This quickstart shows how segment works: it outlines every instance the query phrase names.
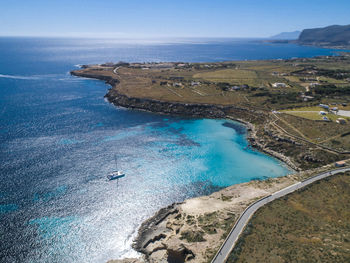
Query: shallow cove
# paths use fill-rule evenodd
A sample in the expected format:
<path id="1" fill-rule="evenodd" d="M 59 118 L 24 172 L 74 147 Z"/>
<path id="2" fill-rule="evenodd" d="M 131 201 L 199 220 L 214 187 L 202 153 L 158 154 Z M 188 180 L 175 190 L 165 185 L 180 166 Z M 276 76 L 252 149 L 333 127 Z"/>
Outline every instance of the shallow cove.
<path id="1" fill-rule="evenodd" d="M 187 198 L 211 193 L 223 187 L 259 178 L 282 176 L 288 172 L 287 168 L 275 159 L 247 148 L 245 128 L 240 124 L 229 120 L 195 119 L 176 118 L 112 108 L 113 114 L 110 121 L 132 117 L 140 120 L 137 124 L 117 128 L 107 121 L 96 123 L 90 131 L 46 137 L 28 138 L 11 147 L 15 151 L 19 151 L 18 147 L 29 152 L 35 149 L 45 155 L 47 146 L 56 148 L 54 156 L 45 158 L 44 162 L 30 164 L 21 159 L 27 165 L 25 169 L 30 177 L 41 182 L 28 183 L 22 189 L 26 196 L 25 202 L 18 200 L 20 204 L 17 211 L 6 213 L 5 217 L 10 221 L 16 218 L 32 245 L 41 249 L 33 250 L 30 259 L 39 262 L 57 260 L 61 262 L 101 262 L 114 257 L 137 256 L 130 246 L 139 224 L 159 209 L 174 202 L 180 202 Z M 113 154 L 117 153 L 119 164 L 127 176 L 118 183 L 106 181 L 105 175 L 114 168 Z"/>
<path id="2" fill-rule="evenodd" d="M 213 61 L 229 59 L 266 58 L 264 54 L 277 58 L 284 54 L 307 56 L 329 54 L 329 50 L 293 46 L 267 45 L 240 43 L 164 45 L 122 45 L 84 40 L 22 39 L 2 39 L 0 41 L 0 94 L 1 118 L 0 137 L 1 141 L 0 220 L 1 233 L 0 256 L 6 262 L 104 262 L 109 259 L 136 255 L 130 245 L 139 225 L 161 207 L 192 197 L 207 194 L 229 185 L 267 176 L 280 176 L 288 173 L 288 169 L 275 159 L 247 148 L 245 129 L 242 125 L 231 121 L 172 117 L 117 108 L 102 100 L 107 88 L 103 82 L 72 77 L 67 74 L 77 64 L 122 60 L 131 61 L 180 61 Z M 118 154 L 120 166 L 128 175 L 118 183 L 105 180 L 106 173 L 114 169 L 114 154 Z M 246 55 L 237 51 L 248 46 L 254 47 L 254 52 Z M 274 52 L 263 52 L 267 49 Z"/>

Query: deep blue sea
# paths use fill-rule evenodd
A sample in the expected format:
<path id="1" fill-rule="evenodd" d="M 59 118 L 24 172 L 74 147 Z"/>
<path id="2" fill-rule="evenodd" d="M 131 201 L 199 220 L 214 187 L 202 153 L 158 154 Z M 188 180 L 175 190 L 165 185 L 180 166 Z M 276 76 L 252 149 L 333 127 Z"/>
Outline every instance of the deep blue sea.
<path id="1" fill-rule="evenodd" d="M 156 212 L 159 208 L 192 197 L 208 194 L 227 186 L 260 178 L 281 176 L 291 172 L 278 161 L 261 153 L 246 148 L 246 130 L 239 124 L 231 121 L 172 117 L 114 107 L 102 98 L 109 87 L 100 81 L 73 77 L 68 74 L 77 64 L 125 61 L 132 62 L 161 61 L 177 61 L 196 62 L 209 61 L 303 57 L 335 54 L 332 50 L 286 44 L 267 44 L 237 40 L 224 40 L 207 42 L 165 43 L 130 43 L 130 41 L 111 40 L 22 38 L 0 38 L 0 236 L 0 262 L 104 262 L 108 259 L 137 256 L 136 252 L 131 249 L 131 243 L 141 222 Z M 119 166 L 127 175 L 118 182 L 106 180 L 106 174 L 114 168 L 114 155 L 118 156 Z"/>

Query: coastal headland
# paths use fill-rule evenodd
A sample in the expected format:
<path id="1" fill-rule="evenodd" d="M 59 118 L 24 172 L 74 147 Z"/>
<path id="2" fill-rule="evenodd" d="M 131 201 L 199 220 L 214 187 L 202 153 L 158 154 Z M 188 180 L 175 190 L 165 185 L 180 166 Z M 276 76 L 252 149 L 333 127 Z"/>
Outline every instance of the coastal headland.
<path id="1" fill-rule="evenodd" d="M 250 203 L 314 174 L 320 170 L 329 169 L 334 162 L 349 158 L 350 142 L 347 137 L 350 133 L 349 117 L 345 115 L 349 111 L 350 91 L 350 58 L 348 54 L 338 56 L 283 60 L 253 61 L 241 61 L 214 63 L 110 63 L 95 65 L 84 65 L 81 69 L 72 71 L 72 75 L 102 80 L 111 85 L 105 97 L 110 102 L 117 106 L 166 114 L 211 118 L 228 118 L 241 122 L 247 127 L 250 146 L 265 152 L 283 161 L 298 173 L 280 178 L 256 181 L 229 187 L 209 196 L 187 200 L 183 203 L 170 206 L 161 210 L 153 217 L 142 224 L 133 247 L 145 256 L 146 260 L 150 262 L 210 262 L 238 217 Z M 137 262 L 131 259 L 124 262 Z M 339 115 L 340 110 L 345 114 Z"/>

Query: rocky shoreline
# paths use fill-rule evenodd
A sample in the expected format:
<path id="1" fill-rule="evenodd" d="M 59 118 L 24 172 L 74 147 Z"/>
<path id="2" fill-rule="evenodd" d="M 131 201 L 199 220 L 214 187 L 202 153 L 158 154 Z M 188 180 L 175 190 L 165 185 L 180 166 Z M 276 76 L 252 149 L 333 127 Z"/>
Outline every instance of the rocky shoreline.
<path id="1" fill-rule="evenodd" d="M 237 117 L 231 116 L 237 113 L 242 116 L 242 112 L 250 114 L 254 114 L 256 111 L 246 108 L 231 106 L 227 106 L 204 104 L 183 103 L 175 102 L 162 101 L 151 99 L 130 97 L 120 93 L 116 87 L 119 83 L 118 79 L 106 76 L 95 74 L 86 74 L 82 72 L 72 71 L 70 73 L 75 76 L 97 79 L 104 81 L 111 86 L 105 97 L 108 101 L 116 106 L 162 114 L 182 116 L 198 118 L 227 118 L 241 123 L 247 128 L 248 134 L 247 139 L 252 147 L 276 158 L 283 162 L 292 169 L 297 171 L 301 169 L 291 161 L 291 159 L 281 153 L 275 151 L 266 147 L 261 143 L 259 141 L 255 127 L 252 123 Z"/>
<path id="2" fill-rule="evenodd" d="M 264 181 L 235 185 L 224 189 L 211 195 L 187 200 L 179 204 L 174 204 L 159 210 L 154 216 L 143 222 L 138 231 L 138 235 L 133 244 L 133 248 L 145 256 L 140 259 L 111 260 L 110 263 L 125 262 L 204 262 L 211 258 L 221 244 L 218 240 L 222 239 L 246 206 L 256 200 L 295 182 L 295 179 L 287 176 L 279 179 L 267 179 L 274 182 L 267 187 Z M 135 98 L 119 93 L 117 87 L 118 79 L 107 76 L 95 74 L 86 74 L 77 70 L 70 73 L 75 76 L 91 78 L 102 80 L 112 86 L 105 97 L 109 102 L 117 106 L 157 113 L 183 116 L 213 118 L 227 118 L 240 122 L 247 128 L 248 134 L 247 138 L 251 146 L 272 156 L 282 161 L 294 170 L 301 170 L 288 157 L 267 147 L 259 137 L 256 127 L 244 117 L 254 115 L 254 119 L 258 115 L 264 116 L 264 113 L 251 109 L 232 106 L 227 106 L 204 104 L 196 104 L 162 101 L 145 98 Z M 203 224 L 203 218 L 207 218 L 214 214 L 220 225 Z M 189 203 L 196 206 L 200 203 L 202 208 L 195 213 L 191 214 L 191 209 L 185 210 Z M 195 222 L 195 231 L 202 233 L 201 237 L 195 235 L 190 222 Z M 212 202 L 214 206 L 207 205 Z M 204 204 L 210 209 L 204 208 Z"/>
<path id="3" fill-rule="evenodd" d="M 132 98 L 118 93 L 118 91 L 111 88 L 105 96 L 109 102 L 117 106 L 134 109 L 143 110 L 155 113 L 184 116 L 211 118 L 227 118 L 241 123 L 247 128 L 248 134 L 247 139 L 249 142 L 251 147 L 255 148 L 282 161 L 287 165 L 294 170 L 300 170 L 290 159 L 282 154 L 267 148 L 259 142 L 256 131 L 255 126 L 249 122 L 236 118 L 230 116 L 229 114 L 235 111 L 250 111 L 247 109 L 230 106 L 225 106 L 202 104 L 177 103 L 167 102 L 149 99 Z"/>
<path id="4" fill-rule="evenodd" d="M 308 177 L 312 174 L 331 168 L 328 166 L 277 178 L 270 178 L 266 180 L 256 181 L 234 185 L 223 189 L 208 196 L 204 196 L 188 199 L 181 203 L 177 203 L 161 209 L 154 216 L 143 222 L 138 231 L 138 235 L 133 245 L 134 249 L 142 253 L 144 257 L 137 259 L 110 260 L 109 263 L 133 263 L 148 262 L 152 263 L 167 262 L 210 262 L 231 228 L 244 210 L 247 207 L 253 202 Z"/>
<path id="5" fill-rule="evenodd" d="M 89 78 L 98 79 L 104 81 L 112 87 L 108 91 L 105 97 L 109 102 L 117 106 L 134 109 L 142 110 L 157 113 L 173 115 L 188 116 L 195 117 L 218 118 L 224 118 L 227 112 L 233 109 L 233 106 L 222 106 L 218 105 L 182 103 L 171 102 L 140 98 L 129 97 L 129 96 L 119 93 L 115 86 L 120 82 L 116 79 L 111 77 L 101 75 L 87 74 L 75 71 L 71 71 L 70 73 L 75 76 Z"/>

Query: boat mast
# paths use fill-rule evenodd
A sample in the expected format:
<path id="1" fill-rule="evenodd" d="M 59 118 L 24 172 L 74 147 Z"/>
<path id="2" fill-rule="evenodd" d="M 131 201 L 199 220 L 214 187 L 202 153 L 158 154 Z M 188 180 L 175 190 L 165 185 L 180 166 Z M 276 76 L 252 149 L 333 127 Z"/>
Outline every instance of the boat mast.
<path id="1" fill-rule="evenodd" d="M 117 163 L 117 156 L 115 154 L 114 159 L 115 157 L 116 170 L 118 170 Z"/>

